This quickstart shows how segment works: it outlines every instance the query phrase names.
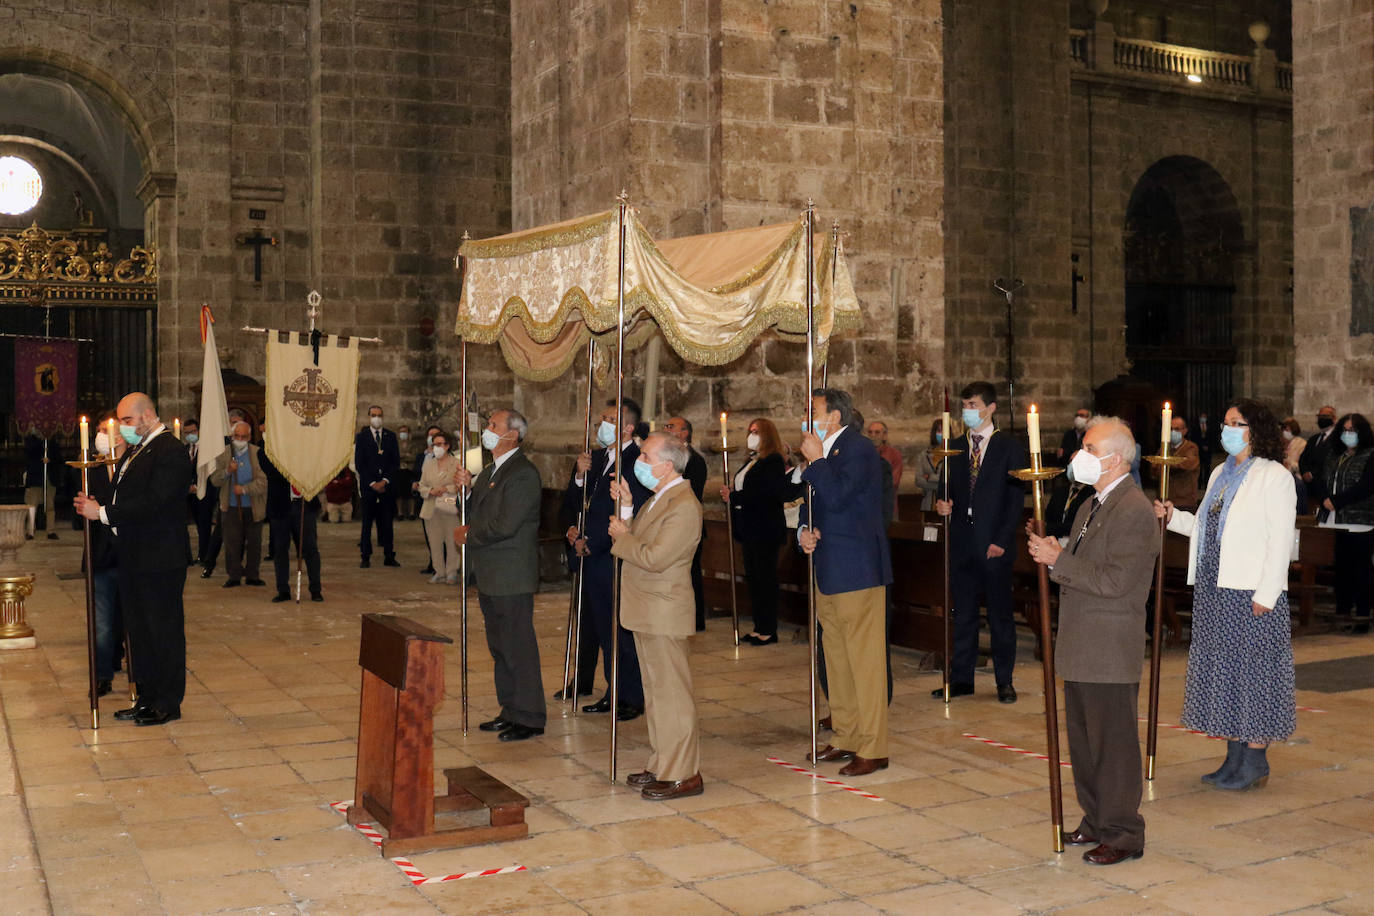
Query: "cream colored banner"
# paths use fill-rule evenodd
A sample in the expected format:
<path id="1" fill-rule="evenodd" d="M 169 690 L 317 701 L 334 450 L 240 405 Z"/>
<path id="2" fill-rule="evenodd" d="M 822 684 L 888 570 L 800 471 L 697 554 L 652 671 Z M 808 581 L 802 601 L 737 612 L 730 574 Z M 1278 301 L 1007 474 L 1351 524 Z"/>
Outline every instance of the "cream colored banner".
<path id="1" fill-rule="evenodd" d="M 320 338 L 318 365 L 306 334 L 269 330 L 265 363 L 267 368 L 266 392 L 267 426 L 265 446 L 268 457 L 306 500 L 318 493 L 348 462 L 352 454 L 355 424 L 359 359 L 358 340 L 327 335 Z"/>

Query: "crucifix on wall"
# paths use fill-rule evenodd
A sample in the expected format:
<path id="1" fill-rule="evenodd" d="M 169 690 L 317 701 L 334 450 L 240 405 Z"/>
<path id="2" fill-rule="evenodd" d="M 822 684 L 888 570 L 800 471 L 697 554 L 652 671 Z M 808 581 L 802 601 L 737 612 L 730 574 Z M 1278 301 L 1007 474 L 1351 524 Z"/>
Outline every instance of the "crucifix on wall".
<path id="1" fill-rule="evenodd" d="M 254 283 L 260 283 L 262 279 L 262 251 L 264 246 L 277 247 L 278 239 L 273 236 L 265 235 L 259 226 L 251 235 L 245 234 L 240 234 L 235 237 L 236 244 L 254 246 Z"/>

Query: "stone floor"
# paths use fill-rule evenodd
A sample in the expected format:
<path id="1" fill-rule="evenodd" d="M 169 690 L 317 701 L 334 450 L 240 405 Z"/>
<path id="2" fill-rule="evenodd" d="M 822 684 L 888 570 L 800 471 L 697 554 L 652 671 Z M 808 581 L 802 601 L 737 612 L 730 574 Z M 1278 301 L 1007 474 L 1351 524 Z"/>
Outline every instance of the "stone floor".
<path id="1" fill-rule="evenodd" d="M 351 797 L 358 693 L 358 614 L 372 611 L 404 614 L 457 637 L 457 590 L 425 582 L 418 525 L 400 526 L 402 569 L 356 568 L 356 525 L 322 525 L 326 603 L 270 604 L 271 589 L 222 590 L 223 577 L 189 580 L 186 596 L 190 672 L 183 720 L 162 728 L 137 728 L 110 718 L 126 698 L 105 697 L 100 731 L 88 728 L 82 580 L 55 578 L 79 567 L 79 537 L 30 542 L 21 557 L 41 578 L 28 607 L 40 647 L 0 654 L 0 695 L 14 759 L 0 739 L 0 841 L 5 913 L 509 913 L 766 913 L 805 909 L 825 913 L 1236 913 L 1374 913 L 1374 690 L 1299 694 L 1299 730 L 1287 746 L 1271 749 L 1273 776 L 1264 790 L 1234 795 L 1206 788 L 1197 781 L 1224 749 L 1218 742 L 1168 727 L 1160 730 L 1157 778 L 1146 787 L 1147 853 L 1142 860 L 1103 869 L 1051 851 L 1045 762 L 966 737 L 970 734 L 1033 751 L 1044 747 L 1039 667 L 1027 658 L 1017 673 L 1021 702 L 1005 707 L 992 700 L 990 677 L 979 676 L 979 694 L 944 707 L 927 696 L 939 678 L 898 655 L 890 770 L 852 782 L 871 799 L 769 762 L 770 755 L 798 765 L 808 749 L 805 646 L 733 647 L 720 619 L 692 642 L 707 792 L 701 797 L 657 805 L 608 782 L 608 724 L 603 716 L 560 717 L 556 707 L 543 738 L 507 746 L 474 726 L 494 711 L 489 664 L 474 598 L 471 615 L 472 732 L 460 731 L 458 648 L 447 653 L 447 700 L 436 721 L 436 768 L 477 763 L 530 796 L 531 835 L 522 841 L 411 856 L 415 869 L 433 877 L 521 864 L 526 871 L 416 886 L 329 805 Z M 547 690 L 556 689 L 561 666 L 566 596 L 541 594 L 537 613 Z M 1298 642 L 1300 662 L 1368 654 L 1371 639 L 1330 635 Z M 1185 654 L 1172 650 L 1163 661 L 1162 720 L 1174 723 L 1180 707 Z M 627 775 L 645 760 L 643 719 L 622 726 L 618 769 Z M 1064 769 L 1067 825 L 1077 822 L 1069 769 Z"/>

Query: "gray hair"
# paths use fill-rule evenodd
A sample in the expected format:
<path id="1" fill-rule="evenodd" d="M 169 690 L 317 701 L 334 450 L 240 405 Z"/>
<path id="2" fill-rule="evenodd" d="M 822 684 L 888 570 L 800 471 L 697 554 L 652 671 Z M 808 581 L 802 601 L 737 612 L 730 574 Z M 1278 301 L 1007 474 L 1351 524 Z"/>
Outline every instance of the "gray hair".
<path id="1" fill-rule="evenodd" d="M 506 420 L 507 430 L 513 430 L 517 432 L 517 442 L 524 442 L 528 432 L 528 421 L 524 416 L 512 407 L 503 408 L 506 414 Z"/>
<path id="2" fill-rule="evenodd" d="M 1134 459 L 1136 450 L 1136 441 L 1128 424 L 1121 417 L 1096 415 L 1089 419 L 1086 429 L 1092 429 L 1099 426 L 1115 426 L 1114 430 L 1103 439 L 1102 446 L 1110 454 L 1119 455 L 1128 466 Z M 1106 457 L 1099 452 L 1099 458 Z"/>
<path id="3" fill-rule="evenodd" d="M 690 457 L 690 450 L 688 446 L 673 436 L 663 432 L 655 432 L 645 439 L 646 447 L 650 441 L 656 442 L 656 454 L 659 461 L 668 460 L 678 474 L 683 474 Z"/>

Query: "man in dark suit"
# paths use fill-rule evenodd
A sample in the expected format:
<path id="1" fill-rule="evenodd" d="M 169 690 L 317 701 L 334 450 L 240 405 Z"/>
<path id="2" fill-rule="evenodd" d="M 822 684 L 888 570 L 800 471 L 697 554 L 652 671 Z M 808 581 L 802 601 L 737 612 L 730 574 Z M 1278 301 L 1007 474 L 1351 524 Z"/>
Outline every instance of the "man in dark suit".
<path id="1" fill-rule="evenodd" d="M 74 500 L 76 511 L 86 518 L 109 526 L 116 538 L 119 590 L 138 686 L 138 705 L 114 714 L 119 719 L 131 719 L 141 726 L 160 725 L 179 718 L 185 691 L 185 648 L 183 594 L 187 569 L 185 558 L 189 550 L 185 496 L 195 473 L 184 448 L 159 419 L 155 405 L 145 393 L 131 393 L 121 400 L 116 411 L 122 437 L 131 446 L 115 467 L 109 502 L 105 507 L 83 493 Z"/>
<path id="2" fill-rule="evenodd" d="M 375 520 L 377 528 L 377 540 L 384 552 L 384 566 L 396 567 L 400 565 L 395 556 L 393 537 L 393 520 L 395 513 L 395 500 L 390 483 L 397 478 L 400 461 L 399 444 L 395 434 L 383 427 L 383 412 L 381 407 L 374 405 L 369 408 L 369 425 L 360 431 L 355 438 L 355 463 L 361 496 L 362 529 L 359 545 L 361 552 L 360 568 L 369 568 L 372 551 L 372 528 Z"/>
<path id="3" fill-rule="evenodd" d="M 674 416 L 664 425 L 664 431 L 673 436 L 687 446 L 688 460 L 682 476 L 689 484 L 699 503 L 703 500 L 704 489 L 708 473 L 707 462 L 692 446 L 693 426 L 685 417 Z M 695 552 L 691 568 L 691 578 L 695 600 L 695 628 L 698 632 L 706 630 L 706 613 L 701 562 L 702 548 L 706 533 L 703 523 L 702 534 Z"/>
<path id="4" fill-rule="evenodd" d="M 1069 844 L 1094 846 L 1082 856 L 1089 864 L 1108 865 L 1143 855 L 1145 822 L 1139 811 L 1143 788 L 1137 717 L 1147 599 L 1155 572 L 1159 530 L 1150 501 L 1128 475 L 1136 445 L 1130 430 L 1120 419 L 1097 417 L 1088 425 L 1081 452 L 1074 460 L 1075 476 L 1095 490 L 1092 501 L 1080 508 L 1064 549 L 1055 537 L 1028 535 L 1031 559 L 1050 569 L 1050 578 L 1060 586 L 1059 624 L 1054 663 L 1064 680 L 1066 722 L 1076 793 L 1084 815 L 1078 827 L 1063 838 Z"/>
<path id="5" fill-rule="evenodd" d="M 639 404 L 624 398 L 621 428 L 616 430 L 616 401 L 607 401 L 595 434 L 602 448 L 578 457 L 572 479 L 565 493 L 565 514 L 574 519 L 581 510 L 583 486 L 588 487 L 588 509 L 580 539 L 575 525 L 565 533 L 572 552 L 571 562 L 581 562 L 583 595 L 582 639 L 579 648 L 579 671 L 584 683 L 576 685 L 578 693 L 591 692 L 597 649 L 601 651 L 608 692 L 595 703 L 583 707 L 584 713 L 610 713 L 611 639 L 619 639 L 619 684 L 617 717 L 624 722 L 642 715 L 644 703 L 642 682 L 632 634 L 622 626 L 613 635 L 613 597 L 615 562 L 610 552 L 613 543 L 608 530 L 610 517 L 616 512 L 608 486 L 615 467 L 615 446 L 621 451 L 622 475 L 630 486 L 635 511 L 651 496 L 650 491 L 632 477 L 632 467 L 641 452 L 632 435 L 641 418 Z"/>
<path id="6" fill-rule="evenodd" d="M 854 425 L 856 415 L 849 393 L 838 389 L 818 388 L 812 392 L 813 429 L 803 432 L 801 450 L 808 462 L 799 479 L 813 488 L 813 497 L 803 509 L 803 524 L 797 535 L 803 551 L 815 556 L 817 618 L 825 630 L 827 675 L 833 732 L 832 743 L 817 754 L 817 761 L 849 761 L 839 772 L 844 776 L 865 775 L 888 766 L 888 717 L 885 656 L 886 588 L 892 581 L 889 546 L 883 522 L 882 468 L 875 447 Z"/>
<path id="7" fill-rule="evenodd" d="M 1310 505 L 1319 505 L 1327 495 L 1325 488 L 1325 466 L 1333 444 L 1338 441 L 1338 436 L 1332 435 L 1335 431 L 1336 409 L 1330 405 L 1324 405 L 1319 410 L 1316 420 L 1318 432 L 1309 438 L 1308 443 L 1299 458 L 1299 474 L 1306 485 Z"/>
<path id="8" fill-rule="evenodd" d="M 196 489 L 194 481 L 188 493 L 188 508 L 192 519 L 197 529 L 197 543 L 192 565 L 203 564 L 209 553 L 214 512 L 218 504 L 218 488 L 207 480 L 205 499 L 196 497 Z M 196 463 L 200 446 L 198 420 L 190 417 L 182 424 L 182 439 L 193 467 Z"/>
<path id="9" fill-rule="evenodd" d="M 287 549 L 293 543 L 300 552 L 306 568 L 311 601 L 323 602 L 320 571 L 321 567 L 317 536 L 317 522 L 320 512 L 320 501 L 318 495 L 306 501 L 269 458 L 265 447 L 258 453 L 258 463 L 266 479 L 266 517 L 278 547 L 273 557 L 276 591 L 273 602 L 280 603 L 291 599 L 289 584 L 289 568 L 295 552 Z"/>
<path id="10" fill-rule="evenodd" d="M 494 680 L 500 711 L 496 717 L 479 725 L 482 731 L 498 731 L 501 741 L 517 741 L 543 734 L 546 716 L 538 648 L 533 621 L 534 596 L 539 584 L 538 537 L 542 486 L 537 469 L 519 449 L 529 429 L 526 419 L 512 408 L 493 412 L 482 435 L 483 445 L 495 459 L 474 480 L 465 467 L 456 472 L 455 482 L 467 489 L 468 524 L 454 529 L 454 544 L 467 547 L 467 558 L 476 581 L 479 602 L 494 667 Z"/>
<path id="11" fill-rule="evenodd" d="M 1092 413 L 1087 407 L 1080 407 L 1076 412 L 1072 427 L 1064 432 L 1060 445 L 1056 452 L 1054 463 L 1060 466 L 1067 467 L 1073 455 L 1081 446 L 1085 433 L 1087 423 Z"/>
<path id="12" fill-rule="evenodd" d="M 1006 434 L 996 435 L 993 419 L 997 406 L 995 387 L 981 380 L 967 385 L 960 393 L 965 434 L 955 439 L 949 447 L 964 453 L 949 459 L 949 500 L 936 500 L 937 513 L 950 517 L 950 572 L 953 602 L 953 644 L 950 679 L 950 697 L 974 693 L 974 673 L 978 652 L 980 594 L 985 599 L 998 698 L 1003 704 L 1017 701 L 1013 681 L 1016 641 L 1012 596 L 1013 545 L 1024 502 L 1024 487 L 1008 473 L 1026 466 L 1028 458 L 1020 442 Z M 943 698 L 943 688 L 937 688 L 931 696 Z"/>

